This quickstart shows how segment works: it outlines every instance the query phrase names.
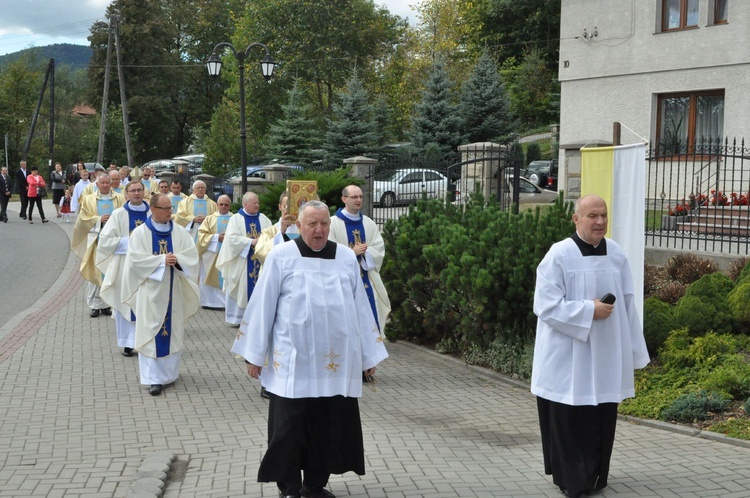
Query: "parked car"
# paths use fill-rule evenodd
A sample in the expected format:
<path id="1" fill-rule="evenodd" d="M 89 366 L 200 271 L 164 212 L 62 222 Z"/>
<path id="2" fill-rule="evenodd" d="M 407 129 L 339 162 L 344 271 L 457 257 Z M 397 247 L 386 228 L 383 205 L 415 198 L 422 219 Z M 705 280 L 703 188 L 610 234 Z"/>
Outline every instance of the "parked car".
<path id="1" fill-rule="evenodd" d="M 519 177 L 519 205 L 528 204 L 546 204 L 554 202 L 559 195 L 555 192 L 541 188 L 536 185 L 529 180 L 523 177 Z M 506 192 L 512 192 L 512 185 L 513 177 L 507 175 L 506 180 Z"/>
<path id="2" fill-rule="evenodd" d="M 373 195 L 374 203 L 383 207 L 391 207 L 398 204 L 415 202 L 424 196 L 428 198 L 442 198 L 450 191 L 454 191 L 448 178 L 440 172 L 430 169 L 412 168 L 414 169 L 401 169 L 382 172 L 375 175 L 373 185 Z"/>
<path id="3" fill-rule="evenodd" d="M 237 168 L 217 179 L 213 186 L 211 197 L 216 201 L 220 195 L 227 195 L 233 200 L 234 182 L 240 182 L 241 168 Z M 286 166 L 290 169 L 288 176 L 297 171 L 304 171 L 303 167 L 296 165 L 281 165 L 275 164 L 273 165 L 258 165 L 246 166 L 246 170 L 247 178 L 259 178 L 266 179 L 269 166 Z"/>
<path id="4" fill-rule="evenodd" d="M 557 190 L 558 174 L 558 160 L 535 160 L 537 161 L 532 161 L 522 173 L 522 175 L 534 184 L 546 189 Z"/>
<path id="5" fill-rule="evenodd" d="M 66 166 L 64 170 L 66 173 L 66 177 L 72 181 L 77 171 L 77 163 L 73 163 Z M 85 162 L 84 164 L 86 168 L 89 172 L 93 172 L 98 165 L 103 168 L 105 167 L 96 162 Z"/>
<path id="6" fill-rule="evenodd" d="M 186 155 L 175 156 L 173 159 L 178 160 L 188 161 L 190 163 L 189 170 L 190 176 L 196 175 L 202 173 L 202 166 L 204 162 L 205 158 L 205 154 L 190 154 Z"/>
<path id="7" fill-rule="evenodd" d="M 191 163 L 185 160 L 177 159 L 160 159 L 156 160 L 150 161 L 142 165 L 141 169 L 149 166 L 156 175 L 161 172 L 166 171 L 174 172 L 179 174 L 183 174 L 187 173 L 190 177 L 190 171 Z"/>

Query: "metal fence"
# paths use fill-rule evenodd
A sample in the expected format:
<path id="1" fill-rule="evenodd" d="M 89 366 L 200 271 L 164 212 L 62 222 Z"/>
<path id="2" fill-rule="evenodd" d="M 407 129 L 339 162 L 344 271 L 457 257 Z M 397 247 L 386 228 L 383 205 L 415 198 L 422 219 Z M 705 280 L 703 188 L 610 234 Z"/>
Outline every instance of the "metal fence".
<path id="1" fill-rule="evenodd" d="M 684 145 L 677 150 L 661 144 L 650 149 L 647 154 L 646 203 L 646 245 L 653 247 L 746 255 L 750 254 L 750 151 L 743 141 L 713 141 Z"/>

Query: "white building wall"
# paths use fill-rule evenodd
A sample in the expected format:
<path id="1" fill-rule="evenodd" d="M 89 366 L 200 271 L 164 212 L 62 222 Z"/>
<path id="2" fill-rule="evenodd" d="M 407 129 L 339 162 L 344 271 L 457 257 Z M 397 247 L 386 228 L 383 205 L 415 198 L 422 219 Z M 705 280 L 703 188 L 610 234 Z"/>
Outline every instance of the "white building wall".
<path id="1" fill-rule="evenodd" d="M 560 145 L 611 142 L 613 121 L 622 122 L 622 143 L 633 143 L 640 140 L 639 136 L 651 141 L 655 139 L 658 94 L 721 89 L 725 90 L 724 134 L 728 139 L 750 139 L 750 0 L 733 0 L 729 2 L 728 24 L 709 26 L 713 0 L 699 0 L 699 27 L 680 31 L 660 32 L 662 0 L 562 0 L 559 78 L 561 82 L 561 108 Z M 579 186 L 580 158 L 575 151 L 560 149 L 560 188 L 574 195 Z"/>

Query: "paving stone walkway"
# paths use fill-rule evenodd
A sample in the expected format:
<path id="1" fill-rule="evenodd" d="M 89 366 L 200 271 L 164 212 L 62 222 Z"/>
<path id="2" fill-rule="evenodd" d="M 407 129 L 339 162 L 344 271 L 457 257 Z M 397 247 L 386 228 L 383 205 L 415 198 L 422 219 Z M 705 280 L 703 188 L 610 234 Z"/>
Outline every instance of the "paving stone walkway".
<path id="1" fill-rule="evenodd" d="M 127 497 L 143 459 L 158 451 L 176 454 L 164 493 L 164 497 L 276 497 L 275 485 L 255 482 L 259 461 L 265 449 L 267 402 L 259 397 L 259 383 L 247 377 L 242 362 L 228 352 L 236 330 L 224 325 L 222 312 L 202 309 L 189 323 L 180 379 L 159 397 L 151 397 L 138 382 L 137 359 L 121 357 L 116 345 L 113 321 L 107 317 L 89 318 L 75 258 L 71 256 L 53 289 L 28 313 L 24 311 L 0 329 L 0 497 Z M 387 344 L 391 356 L 378 371 L 375 391 L 366 387 L 361 405 L 368 475 L 332 476 L 329 488 L 339 497 L 562 497 L 543 471 L 535 402 L 525 386 L 405 343 Z M 695 436 L 665 424 L 666 429 L 621 421 L 618 426 L 609 487 L 596 495 L 604 497 L 750 497 L 750 447 Z"/>

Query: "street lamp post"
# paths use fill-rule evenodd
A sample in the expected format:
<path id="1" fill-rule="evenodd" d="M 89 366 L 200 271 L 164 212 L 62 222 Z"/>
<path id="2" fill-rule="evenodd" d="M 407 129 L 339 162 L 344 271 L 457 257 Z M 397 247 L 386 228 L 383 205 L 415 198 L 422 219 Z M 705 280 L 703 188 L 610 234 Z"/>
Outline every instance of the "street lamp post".
<path id="1" fill-rule="evenodd" d="M 227 42 L 223 42 L 216 45 L 211 55 L 206 63 L 207 70 L 210 76 L 218 76 L 221 69 L 222 63 L 218 53 L 220 49 L 229 48 L 232 52 L 238 61 L 239 77 L 240 113 L 241 166 L 241 182 L 242 194 L 247 193 L 246 134 L 245 110 L 244 91 L 244 68 L 245 61 L 252 49 L 259 47 L 265 49 L 265 54 L 260 63 L 262 74 L 266 80 L 270 79 L 273 73 L 275 62 L 271 56 L 267 46 L 260 43 L 252 43 L 243 52 L 238 52 L 233 45 Z"/>

